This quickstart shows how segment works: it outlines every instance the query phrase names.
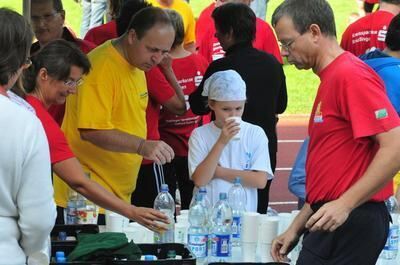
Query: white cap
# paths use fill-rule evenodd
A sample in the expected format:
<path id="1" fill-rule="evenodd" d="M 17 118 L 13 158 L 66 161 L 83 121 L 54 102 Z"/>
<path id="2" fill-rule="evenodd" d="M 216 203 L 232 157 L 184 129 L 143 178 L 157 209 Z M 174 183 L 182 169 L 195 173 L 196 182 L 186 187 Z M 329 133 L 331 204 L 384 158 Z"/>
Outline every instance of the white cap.
<path id="1" fill-rule="evenodd" d="M 207 97 L 210 99 L 218 101 L 239 101 L 246 100 L 246 85 L 242 78 L 236 71 L 232 70 L 222 71 L 216 72 L 209 77 L 204 83 L 202 95 Z"/>

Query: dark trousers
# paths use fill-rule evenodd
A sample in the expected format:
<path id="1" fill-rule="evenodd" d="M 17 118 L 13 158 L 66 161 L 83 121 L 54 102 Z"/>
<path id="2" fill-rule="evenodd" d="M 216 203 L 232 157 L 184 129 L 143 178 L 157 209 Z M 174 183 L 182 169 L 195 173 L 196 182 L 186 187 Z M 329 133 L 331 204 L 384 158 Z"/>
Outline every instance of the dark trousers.
<path id="1" fill-rule="evenodd" d="M 177 186 L 179 189 L 181 200 L 181 209 L 188 209 L 192 198 L 193 193 L 194 185 L 193 181 L 189 179 L 188 161 L 188 157 L 175 157 L 172 162 L 164 165 L 165 180 L 171 189 L 176 190 Z"/>
<path id="2" fill-rule="evenodd" d="M 380 253 L 384 247 L 388 234 L 390 216 L 383 202 L 367 202 L 353 210 L 344 224 L 343 224 L 333 232 L 321 232 L 321 231 L 306 233 L 303 240 L 303 246 L 296 264 L 303 265 L 375 265 Z M 323 204 L 317 204 L 310 206 L 315 213 Z"/>

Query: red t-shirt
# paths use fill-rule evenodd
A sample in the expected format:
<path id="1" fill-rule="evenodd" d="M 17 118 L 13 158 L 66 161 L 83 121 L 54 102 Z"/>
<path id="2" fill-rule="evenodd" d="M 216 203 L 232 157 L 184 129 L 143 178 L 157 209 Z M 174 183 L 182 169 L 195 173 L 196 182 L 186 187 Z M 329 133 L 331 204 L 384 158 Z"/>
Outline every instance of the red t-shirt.
<path id="1" fill-rule="evenodd" d="M 208 62 L 200 54 L 193 54 L 187 57 L 173 60 L 173 69 L 178 81 L 182 88 L 185 96 L 188 111 L 184 115 L 180 116 L 171 113 L 165 109 L 161 109 L 159 124 L 159 128 L 161 139 L 167 143 L 173 148 L 176 155 L 179 156 L 188 156 L 188 141 L 192 131 L 197 127 L 202 117 L 194 114 L 191 112 L 188 100 L 189 95 L 196 90 L 198 86 L 201 82 L 204 74 L 208 66 Z"/>
<path id="2" fill-rule="evenodd" d="M 93 28 L 88 31 L 83 39 L 89 41 L 97 46 L 100 45 L 106 41 L 118 37 L 117 30 L 116 22 L 117 21 L 113 20 L 107 23 Z"/>
<path id="3" fill-rule="evenodd" d="M 26 100 L 35 110 L 37 116 L 41 122 L 46 134 L 49 145 L 51 164 L 54 164 L 65 160 L 74 157 L 74 155 L 71 150 L 63 133 L 57 123 L 51 115 L 48 112 L 40 100 L 32 96 L 26 96 Z"/>
<path id="4" fill-rule="evenodd" d="M 385 11 L 378 11 L 380 10 L 374 12 L 359 19 L 353 23 L 349 25 L 345 31 L 342 36 L 341 45 L 343 49 L 352 53 L 357 56 L 359 56 L 376 49 L 380 49 L 382 50 L 386 47 L 385 42 L 388 27 L 391 21 L 394 16 L 392 13 Z"/>
<path id="5" fill-rule="evenodd" d="M 147 84 L 148 93 L 149 97 L 148 103 L 146 111 L 147 135 L 147 140 L 159 140 L 160 136 L 158 128 L 158 123 L 161 105 L 170 99 L 175 95 L 175 90 L 169 83 L 161 71 L 159 67 L 154 67 L 145 73 Z M 151 164 L 153 161 L 143 159 L 142 164 Z"/>
<path id="6" fill-rule="evenodd" d="M 197 21 L 196 22 L 196 28 L 195 32 L 196 36 L 196 42 L 197 46 L 201 43 L 204 36 L 208 29 L 208 27 L 212 26 L 214 24 L 213 20 L 211 16 L 214 9 L 215 9 L 215 5 L 216 4 L 212 3 L 202 11 Z"/>
<path id="7" fill-rule="evenodd" d="M 310 139 L 306 165 L 307 178 L 306 183 L 307 202 L 312 203 L 320 201 L 329 201 L 337 199 L 355 183 L 364 173 L 374 157 L 379 147 L 377 143 L 370 137 L 387 131 L 400 125 L 400 119 L 391 104 L 386 94 L 383 82 L 372 69 L 352 54 L 345 51 L 324 69 L 319 74 L 321 81 L 314 104 L 309 124 Z M 372 197 L 371 201 L 382 201 L 388 198 L 393 192 L 392 181 Z"/>
<path id="8" fill-rule="evenodd" d="M 253 42 L 253 47 L 257 49 L 274 55 L 279 62 L 282 63 L 282 58 L 280 54 L 280 50 L 273 30 L 270 25 L 258 18 L 256 20 L 256 36 Z M 213 22 L 208 28 L 202 39 L 202 40 L 199 44 L 199 53 L 205 57 L 210 63 L 213 61 L 223 57 L 225 53 L 220 44 L 218 40 L 215 36 L 216 31 Z"/>

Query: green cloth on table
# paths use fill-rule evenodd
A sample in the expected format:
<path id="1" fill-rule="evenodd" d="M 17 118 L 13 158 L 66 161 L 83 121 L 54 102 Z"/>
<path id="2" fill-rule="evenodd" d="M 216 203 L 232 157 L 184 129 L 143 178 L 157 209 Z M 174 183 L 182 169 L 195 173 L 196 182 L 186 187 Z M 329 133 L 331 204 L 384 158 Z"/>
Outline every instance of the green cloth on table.
<path id="1" fill-rule="evenodd" d="M 106 232 L 105 233 L 91 234 L 78 234 L 78 243 L 74 250 L 68 255 L 68 261 L 104 261 L 115 258 L 121 259 L 134 260 L 139 260 L 142 253 L 140 249 L 133 241 L 129 242 L 125 234 L 124 233 Z"/>

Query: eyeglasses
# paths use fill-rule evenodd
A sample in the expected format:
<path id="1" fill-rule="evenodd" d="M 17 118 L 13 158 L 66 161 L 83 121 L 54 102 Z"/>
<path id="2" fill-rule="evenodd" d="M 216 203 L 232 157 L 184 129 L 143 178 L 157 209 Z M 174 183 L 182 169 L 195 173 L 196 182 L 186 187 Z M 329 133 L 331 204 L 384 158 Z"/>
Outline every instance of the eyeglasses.
<path id="1" fill-rule="evenodd" d="M 290 52 L 291 46 L 300 36 L 303 36 L 301 35 L 303 34 L 297 36 L 297 37 L 290 41 L 286 43 L 282 43 L 282 42 L 279 43 L 281 48 L 282 49 L 288 51 L 286 52 Z"/>
<path id="2" fill-rule="evenodd" d="M 32 62 L 30 58 L 27 58 L 23 64 L 26 68 L 29 68 L 32 64 Z"/>
<path id="3" fill-rule="evenodd" d="M 46 14 L 41 16 L 31 16 L 31 21 L 34 23 L 39 23 L 42 19 L 45 22 L 51 22 L 54 18 L 59 12 L 60 11 L 55 11 L 50 14 Z"/>
<path id="4" fill-rule="evenodd" d="M 80 86 L 83 82 L 83 79 L 81 78 L 79 79 L 75 81 L 76 80 L 70 79 L 64 80 L 64 85 L 65 85 L 71 88 L 74 87 Z"/>

